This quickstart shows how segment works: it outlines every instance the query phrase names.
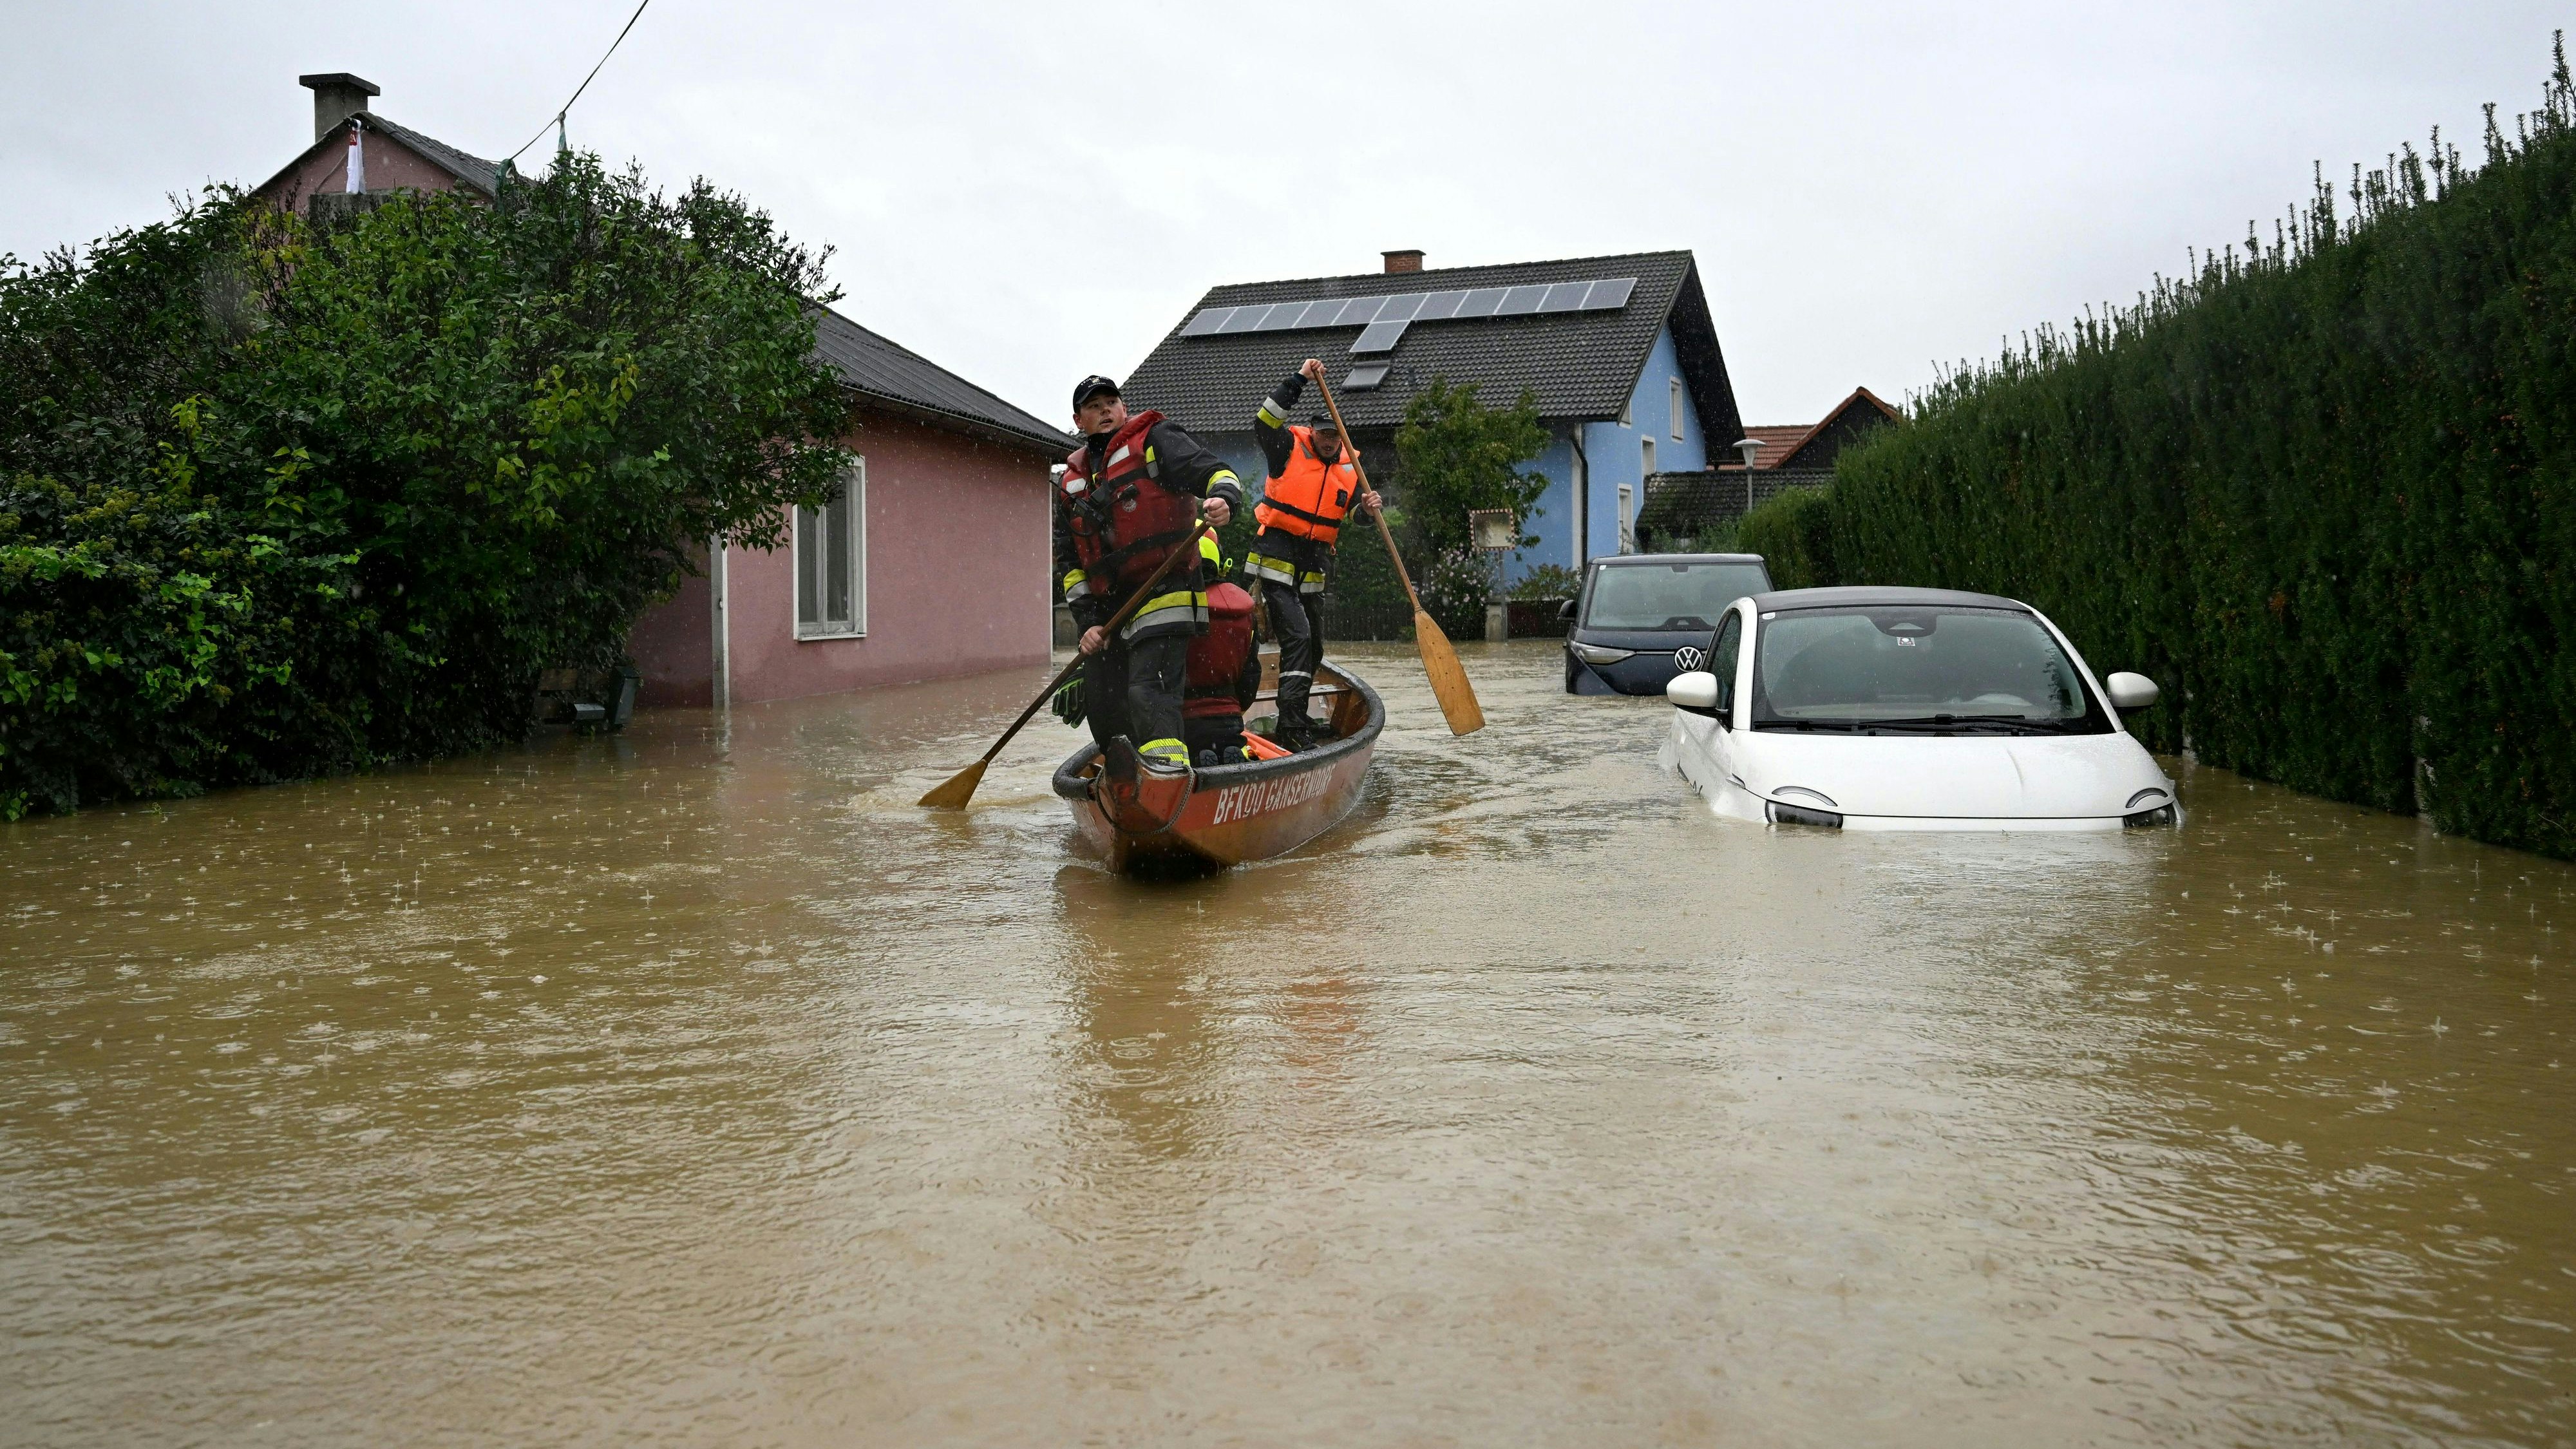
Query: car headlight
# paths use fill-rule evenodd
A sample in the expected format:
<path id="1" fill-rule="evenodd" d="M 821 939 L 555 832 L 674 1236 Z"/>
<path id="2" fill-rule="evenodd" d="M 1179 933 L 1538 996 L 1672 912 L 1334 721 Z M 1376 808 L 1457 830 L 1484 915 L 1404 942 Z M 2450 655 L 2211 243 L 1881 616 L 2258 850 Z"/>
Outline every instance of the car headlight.
<path id="1" fill-rule="evenodd" d="M 1585 663 L 1600 666 L 1612 664 L 1631 657 L 1636 651 L 1579 643 L 1569 645 L 1576 656 Z"/>

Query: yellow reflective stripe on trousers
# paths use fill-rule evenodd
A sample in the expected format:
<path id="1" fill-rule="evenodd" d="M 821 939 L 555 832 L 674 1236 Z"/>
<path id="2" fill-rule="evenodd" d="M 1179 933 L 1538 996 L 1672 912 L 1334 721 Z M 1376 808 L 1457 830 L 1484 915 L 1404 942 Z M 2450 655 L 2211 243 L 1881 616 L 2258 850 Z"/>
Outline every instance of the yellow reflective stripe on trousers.
<path id="1" fill-rule="evenodd" d="M 1205 623 L 1208 616 L 1206 594 L 1195 590 L 1183 590 L 1154 597 L 1141 606 L 1121 631 L 1121 637 L 1132 638 L 1144 628 L 1174 622 L 1176 616 L 1197 623 Z"/>
<path id="2" fill-rule="evenodd" d="M 1246 559 L 1247 565 L 1256 576 L 1286 584 L 1296 584 L 1297 572 L 1292 562 L 1256 553 L 1248 553 Z"/>
<path id="3" fill-rule="evenodd" d="M 1187 748 L 1181 740 L 1167 737 L 1146 742 L 1137 748 L 1138 755 L 1155 756 L 1176 764 L 1186 765 L 1189 761 Z"/>

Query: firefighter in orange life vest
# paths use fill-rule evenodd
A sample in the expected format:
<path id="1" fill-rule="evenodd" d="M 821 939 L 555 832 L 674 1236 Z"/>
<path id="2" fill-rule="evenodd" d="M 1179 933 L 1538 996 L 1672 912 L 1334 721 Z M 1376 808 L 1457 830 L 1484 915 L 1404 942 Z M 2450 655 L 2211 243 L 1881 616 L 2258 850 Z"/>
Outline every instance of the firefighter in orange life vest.
<path id="1" fill-rule="evenodd" d="M 1277 740 L 1292 749 L 1303 749 L 1316 741 L 1317 728 L 1307 713 L 1307 700 L 1322 649 L 1322 599 L 1342 520 L 1355 502 L 1375 511 L 1381 495 L 1363 488 L 1356 467 L 1357 451 L 1343 440 L 1329 414 L 1318 414 L 1304 427 L 1286 423 L 1309 379 L 1321 380 L 1324 364 L 1312 357 L 1266 395 L 1255 415 L 1254 428 L 1270 472 L 1255 514 L 1261 525 L 1245 558 L 1248 569 L 1259 581 L 1273 632 L 1280 644 Z"/>
<path id="2" fill-rule="evenodd" d="M 1212 527 L 1223 525 L 1241 505 L 1241 485 L 1230 467 L 1157 411 L 1129 416 L 1115 381 L 1095 374 L 1078 384 L 1073 396 L 1074 419 L 1085 443 L 1070 455 L 1054 501 L 1055 566 L 1086 654 L 1084 713 L 1115 777 L 1188 773 L 1189 755 L 1182 735 L 1186 660 L 1190 641 L 1208 628 L 1207 580 L 1196 557 L 1174 568 L 1112 638 L 1102 626 L 1189 533 L 1203 509 Z"/>

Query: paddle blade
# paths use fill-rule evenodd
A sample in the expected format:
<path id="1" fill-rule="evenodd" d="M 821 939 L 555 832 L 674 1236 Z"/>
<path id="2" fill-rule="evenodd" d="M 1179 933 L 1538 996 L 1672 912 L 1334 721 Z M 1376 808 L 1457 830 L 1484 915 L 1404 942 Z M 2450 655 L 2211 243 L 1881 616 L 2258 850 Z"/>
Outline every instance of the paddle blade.
<path id="1" fill-rule="evenodd" d="M 986 771 L 987 762 L 980 760 L 922 796 L 918 805 L 928 808 L 965 809 Z"/>
<path id="2" fill-rule="evenodd" d="M 1463 736 L 1482 728 L 1485 722 L 1479 703 L 1450 641 L 1427 612 L 1417 609 L 1414 619 L 1419 652 L 1431 686 L 1452 734 Z"/>

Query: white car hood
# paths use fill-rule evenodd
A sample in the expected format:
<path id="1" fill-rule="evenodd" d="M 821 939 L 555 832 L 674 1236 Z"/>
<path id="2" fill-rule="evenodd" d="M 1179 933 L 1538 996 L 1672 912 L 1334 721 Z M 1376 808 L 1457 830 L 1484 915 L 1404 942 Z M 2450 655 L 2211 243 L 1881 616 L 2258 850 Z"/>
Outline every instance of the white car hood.
<path id="1" fill-rule="evenodd" d="M 1776 792 L 1790 786 L 1823 793 L 1843 815 L 2019 819 L 2116 816 L 2164 802 L 2127 803 L 2141 789 L 2173 790 L 2149 752 L 2125 732 L 2075 736 L 1971 736 L 1932 738 L 1737 731 L 1733 743 L 1742 785 L 1757 795 L 1815 809 L 1816 801 Z"/>

